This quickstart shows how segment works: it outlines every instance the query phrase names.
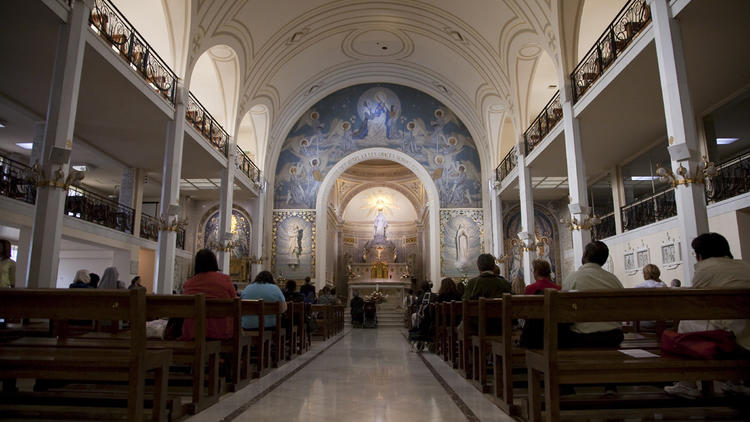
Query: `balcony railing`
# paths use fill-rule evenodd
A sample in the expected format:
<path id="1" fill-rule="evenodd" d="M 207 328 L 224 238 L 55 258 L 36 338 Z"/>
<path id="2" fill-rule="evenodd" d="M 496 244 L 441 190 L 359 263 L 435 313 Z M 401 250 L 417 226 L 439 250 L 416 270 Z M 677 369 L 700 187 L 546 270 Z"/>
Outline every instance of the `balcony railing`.
<path id="1" fill-rule="evenodd" d="M 133 234 L 133 228 L 135 211 L 131 208 L 120 204 L 83 188 L 70 186 L 65 202 L 64 214 L 126 233 Z"/>
<path id="2" fill-rule="evenodd" d="M 496 181 L 500 182 L 511 173 L 511 172 L 517 165 L 517 161 L 516 146 L 514 146 L 506 155 L 496 169 Z"/>
<path id="3" fill-rule="evenodd" d="M 0 155 L 0 195 L 32 204 L 35 204 L 36 188 L 31 178 L 31 170 L 29 166 Z"/>
<path id="4" fill-rule="evenodd" d="M 548 103 L 524 133 L 524 143 L 526 156 L 530 153 L 545 137 L 556 125 L 562 118 L 563 114 L 560 102 L 560 92 L 558 91 Z"/>
<path id="5" fill-rule="evenodd" d="M 631 42 L 651 20 L 650 9 L 645 0 L 630 0 L 618 14 L 571 74 L 574 100 L 577 101 L 593 84 L 628 46 Z"/>
<path id="6" fill-rule="evenodd" d="M 142 214 L 141 217 L 140 232 L 139 234 L 141 238 L 157 242 L 159 234 L 159 222 L 157 219 L 146 214 Z"/>
<path id="7" fill-rule="evenodd" d="M 240 158 L 239 165 L 239 169 L 256 185 L 260 184 L 261 177 L 261 173 L 259 169 L 245 152 L 237 145 L 238 157 Z"/>
<path id="8" fill-rule="evenodd" d="M 627 231 L 678 215 L 676 205 L 674 188 L 670 189 L 650 196 L 627 205 L 621 208 L 621 212 L 623 231 Z"/>
<path id="9" fill-rule="evenodd" d="M 598 225 L 594 225 L 591 232 L 592 236 L 592 240 L 600 240 L 616 235 L 616 225 L 614 212 L 612 212 L 600 217 L 600 222 Z"/>
<path id="10" fill-rule="evenodd" d="M 733 158 L 718 166 L 718 175 L 711 178 L 711 182 L 707 184 L 707 189 L 706 196 L 709 203 L 717 202 L 745 193 L 750 192 L 750 152 Z"/>
<path id="11" fill-rule="evenodd" d="M 229 136 L 225 130 L 218 123 L 202 104 L 198 101 L 192 93 L 190 92 L 186 108 L 186 118 L 203 136 L 211 145 L 214 149 L 220 152 L 223 156 L 227 157 Z"/>
<path id="12" fill-rule="evenodd" d="M 174 105 L 175 101 L 175 89 L 177 82 L 177 75 L 167 66 L 165 62 L 145 40 L 145 39 L 115 6 L 108 0 L 95 0 L 89 19 L 90 23 L 102 38 L 106 41 L 144 78 L 151 87 Z"/>

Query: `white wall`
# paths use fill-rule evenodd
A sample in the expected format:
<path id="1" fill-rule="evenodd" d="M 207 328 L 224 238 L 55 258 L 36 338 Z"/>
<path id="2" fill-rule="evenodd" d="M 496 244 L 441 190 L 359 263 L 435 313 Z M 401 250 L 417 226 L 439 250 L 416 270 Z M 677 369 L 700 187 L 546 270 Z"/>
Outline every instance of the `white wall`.
<path id="1" fill-rule="evenodd" d="M 78 270 L 83 269 L 96 273 L 101 277 L 105 269 L 113 265 L 114 250 L 62 250 L 60 254 L 57 283 L 56 288 L 68 288 L 73 281 L 75 274 Z M 117 268 L 122 280 L 123 269 Z M 126 276 L 129 272 L 123 272 Z"/>

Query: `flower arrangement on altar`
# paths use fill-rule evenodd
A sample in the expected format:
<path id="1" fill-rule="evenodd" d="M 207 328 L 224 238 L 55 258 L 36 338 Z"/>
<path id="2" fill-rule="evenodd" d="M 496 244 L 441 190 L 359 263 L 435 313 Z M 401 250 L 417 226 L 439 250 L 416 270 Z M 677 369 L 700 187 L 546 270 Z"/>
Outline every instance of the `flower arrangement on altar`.
<path id="1" fill-rule="evenodd" d="M 381 304 L 387 301 L 388 295 L 387 295 L 382 292 L 378 290 L 377 290 L 375 291 L 369 295 L 365 296 L 365 301 L 369 302 L 373 302 L 376 304 Z"/>

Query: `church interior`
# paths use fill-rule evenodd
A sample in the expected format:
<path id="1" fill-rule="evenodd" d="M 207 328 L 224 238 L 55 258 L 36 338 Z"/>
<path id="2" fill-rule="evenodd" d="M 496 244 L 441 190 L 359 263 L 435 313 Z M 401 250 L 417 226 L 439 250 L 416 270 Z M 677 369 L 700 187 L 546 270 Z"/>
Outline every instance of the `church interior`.
<path id="1" fill-rule="evenodd" d="M 746 0 L 443 0 L 432 1 L 288 0 L 281 3 L 243 0 L 0 0 L 0 367 L 0 419 L 228 421 L 239 420 L 517 421 L 598 420 L 749 420 L 750 376 L 744 329 L 727 328 L 740 353 L 703 361 L 664 357 L 664 334 L 689 319 L 750 321 L 750 272 L 731 282 L 732 295 L 701 279 L 707 260 L 693 240 L 706 233 L 718 233 L 728 248 L 719 258 L 750 265 L 750 102 L 750 3 Z M 557 350 L 558 329 L 546 329 L 538 351 L 519 345 L 524 320 L 590 323 L 605 320 L 623 323 L 623 345 L 604 357 Z M 599 267 L 617 279 L 622 295 L 586 295 L 564 284 L 591 263 L 591 244 L 607 246 Z M 478 263 L 486 253 L 514 296 L 463 297 L 432 303 L 447 292 L 467 289 L 489 272 Z M 210 250 L 217 268 L 234 287 L 232 298 L 188 293 L 201 272 L 198 254 Z M 269 273 L 286 302 L 244 296 Z M 195 338 L 165 338 L 182 319 L 195 322 Z M 701 387 L 677 398 L 666 388 L 681 377 Z M 653 266 L 666 288 L 651 294 L 640 288 Z M 234 334 L 217 340 L 209 334 L 216 319 L 225 318 Z M 528 294 L 541 275 L 564 291 Z M 577 311 L 589 300 L 599 315 L 564 309 L 566 301 Z M 363 321 L 355 320 L 355 301 L 365 302 Z M 94 274 L 108 284 L 95 290 Z"/>

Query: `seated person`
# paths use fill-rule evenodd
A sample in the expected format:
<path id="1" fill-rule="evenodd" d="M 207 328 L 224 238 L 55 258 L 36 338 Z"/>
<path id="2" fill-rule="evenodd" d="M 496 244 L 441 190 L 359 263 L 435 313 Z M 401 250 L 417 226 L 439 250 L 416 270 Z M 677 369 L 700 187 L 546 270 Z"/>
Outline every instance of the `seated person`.
<path id="1" fill-rule="evenodd" d="M 644 282 L 641 283 L 635 286 L 635 288 L 663 288 L 667 287 L 665 283 L 659 278 L 660 274 L 660 270 L 656 265 L 652 264 L 647 264 L 643 269 L 643 274 Z"/>
<path id="2" fill-rule="evenodd" d="M 287 302 L 295 302 L 300 303 L 304 300 L 303 296 L 300 292 L 296 291 L 297 286 L 295 281 L 291 279 L 287 281 L 286 286 L 283 292 L 285 298 Z"/>
<path id="3" fill-rule="evenodd" d="M 750 264 L 742 260 L 733 259 L 728 242 L 723 236 L 717 233 L 704 233 L 695 238 L 691 244 L 697 261 L 691 287 L 701 289 L 750 289 Z M 686 320 L 679 323 L 678 332 L 683 333 L 716 330 L 726 330 L 731 331 L 735 334 L 737 343 L 741 348 L 741 353 L 750 353 L 750 320 Z M 666 393 L 690 399 L 696 399 L 701 394 L 696 387 L 696 383 L 681 381 L 671 386 L 663 387 Z M 745 394 L 750 396 L 750 387 L 737 382 L 728 381 L 720 384 L 720 389 L 724 392 Z"/>
<path id="4" fill-rule="evenodd" d="M 183 284 L 183 294 L 190 295 L 203 293 L 207 298 L 230 299 L 236 297 L 235 291 L 229 276 L 218 271 L 218 266 L 215 254 L 208 249 L 201 249 L 196 255 L 194 269 L 195 275 Z M 233 324 L 231 318 L 208 318 L 206 322 L 206 337 L 213 339 L 226 339 L 233 337 Z M 182 325 L 182 334 L 179 340 L 192 340 L 195 334 L 194 329 L 194 319 L 186 318 Z"/>
<path id="5" fill-rule="evenodd" d="M 256 300 L 262 299 L 265 302 L 282 302 L 281 313 L 286 312 L 287 304 L 283 294 L 274 281 L 273 276 L 269 271 L 261 271 L 252 283 L 246 286 L 241 295 L 241 299 Z M 258 316 L 248 315 L 242 317 L 242 325 L 244 330 L 257 330 L 259 326 Z M 276 315 L 264 315 L 264 328 L 276 329 Z"/>
<path id="6" fill-rule="evenodd" d="M 532 262 L 533 274 L 536 282 L 526 287 L 524 293 L 528 295 L 543 294 L 544 290 L 549 288 L 557 290 L 562 288 L 550 280 L 551 274 L 551 267 L 548 261 L 537 259 Z M 528 348 L 534 348 L 538 349 L 543 348 L 543 343 L 544 321 L 539 319 L 530 319 L 525 321 L 520 339 L 520 346 Z"/>
<path id="7" fill-rule="evenodd" d="M 352 323 L 357 323 L 361 325 L 364 321 L 364 308 L 365 302 L 360 296 L 358 290 L 353 290 L 353 297 L 350 302 L 350 307 L 351 319 Z"/>
<path id="8" fill-rule="evenodd" d="M 438 292 L 437 302 L 441 302 L 460 301 L 461 297 L 458 292 L 456 284 L 452 278 L 444 278 L 441 282 L 440 288 Z"/>

